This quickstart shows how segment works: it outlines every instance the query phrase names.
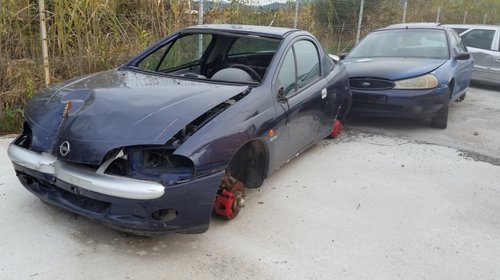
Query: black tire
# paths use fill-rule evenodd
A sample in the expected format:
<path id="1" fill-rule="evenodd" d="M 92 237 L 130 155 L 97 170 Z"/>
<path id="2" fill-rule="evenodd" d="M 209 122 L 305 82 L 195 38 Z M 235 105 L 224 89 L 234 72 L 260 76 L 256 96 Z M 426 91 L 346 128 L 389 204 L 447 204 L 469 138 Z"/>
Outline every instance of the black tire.
<path id="1" fill-rule="evenodd" d="M 442 107 L 437 113 L 431 120 L 431 126 L 434 127 L 444 129 L 447 127 L 448 116 L 449 106 L 450 100 L 449 99 L 450 93 L 448 92 L 445 97 L 444 103 Z"/>
<path id="2" fill-rule="evenodd" d="M 346 119 L 350 112 L 350 110 L 352 106 L 352 95 L 349 95 L 349 96 L 342 105 L 340 112 L 338 114 L 338 119 L 343 123 L 341 124 L 345 124 Z"/>
<path id="3" fill-rule="evenodd" d="M 457 100 L 457 102 L 459 102 L 463 101 L 466 97 L 466 92 L 464 92 Z"/>

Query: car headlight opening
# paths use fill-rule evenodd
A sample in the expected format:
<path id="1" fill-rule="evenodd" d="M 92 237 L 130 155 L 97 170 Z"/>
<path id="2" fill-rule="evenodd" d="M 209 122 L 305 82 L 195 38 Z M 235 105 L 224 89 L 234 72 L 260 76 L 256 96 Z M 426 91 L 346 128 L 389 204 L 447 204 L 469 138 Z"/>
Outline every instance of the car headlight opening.
<path id="1" fill-rule="evenodd" d="M 422 76 L 397 81 L 396 80 L 394 89 L 429 89 L 434 88 L 438 86 L 438 80 L 434 75 L 430 74 L 427 74 Z"/>
<path id="2" fill-rule="evenodd" d="M 132 147 L 124 148 L 121 156 L 111 157 L 112 162 L 104 168 L 106 174 L 130 177 L 137 179 L 156 181 L 166 185 L 179 184 L 193 179 L 194 173 L 194 164 L 189 158 L 179 155 L 174 154 L 175 150 L 167 147 L 157 146 L 138 146 Z"/>

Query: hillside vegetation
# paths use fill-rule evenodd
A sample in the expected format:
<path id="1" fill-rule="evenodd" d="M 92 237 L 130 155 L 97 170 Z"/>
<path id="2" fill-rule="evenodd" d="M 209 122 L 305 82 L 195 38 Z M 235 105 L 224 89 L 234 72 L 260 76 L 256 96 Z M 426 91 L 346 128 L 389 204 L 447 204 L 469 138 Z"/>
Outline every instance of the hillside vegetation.
<path id="1" fill-rule="evenodd" d="M 50 68 L 52 83 L 73 77 L 116 67 L 152 43 L 172 32 L 186 26 L 198 24 L 197 2 L 181 0 L 45 0 Z M 18 132 L 22 125 L 22 109 L 25 103 L 39 89 L 44 87 L 37 0 L 0 0 L 0 134 Z M 347 51 L 355 44 L 356 30 L 360 0 L 301 0 L 297 27 L 312 32 L 330 53 L 339 53 Z M 228 2 L 206 1 L 204 16 L 204 23 L 233 23 L 293 27 L 295 12 L 295 2 L 278 4 L 271 1 L 233 0 Z M 408 0 L 406 21 L 436 21 L 438 10 L 441 6 L 440 23 L 462 23 L 467 10 L 466 23 L 482 23 L 485 18 L 488 24 L 500 24 L 500 0 L 459 1 L 455 0 Z M 363 15 L 362 36 L 371 30 L 390 24 L 401 22 L 403 11 L 402 0 L 366 0 Z M 264 2 L 270 5 L 258 6 Z"/>

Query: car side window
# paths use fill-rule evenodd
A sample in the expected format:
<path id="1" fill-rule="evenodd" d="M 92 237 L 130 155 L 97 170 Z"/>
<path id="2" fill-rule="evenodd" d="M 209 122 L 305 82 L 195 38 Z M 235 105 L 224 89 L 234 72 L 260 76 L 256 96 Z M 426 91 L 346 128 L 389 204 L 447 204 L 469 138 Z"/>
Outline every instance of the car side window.
<path id="1" fill-rule="evenodd" d="M 483 49 L 490 50 L 492 45 L 492 42 L 494 37 L 495 31 L 493 30 L 478 29 L 474 29 L 467 33 L 462 36 L 462 39 L 466 46 Z"/>
<path id="2" fill-rule="evenodd" d="M 453 31 L 449 33 L 450 34 L 449 39 L 450 37 L 450 44 L 452 49 L 453 55 L 455 55 L 459 53 L 460 51 L 458 47 L 458 42 L 456 37 Z"/>
<path id="3" fill-rule="evenodd" d="M 257 40 L 254 38 L 247 38 L 243 37 L 237 39 L 233 44 L 229 50 L 227 55 L 229 56 L 233 55 L 246 54 L 250 54 L 266 52 L 275 52 L 279 45 L 280 41 L 274 40 Z"/>
<path id="4" fill-rule="evenodd" d="M 295 94 L 296 90 L 296 80 L 295 57 L 293 48 L 291 48 L 286 55 L 278 75 L 278 79 L 282 86 L 284 90 L 285 95 L 288 96 Z"/>
<path id="5" fill-rule="evenodd" d="M 286 96 L 290 97 L 297 93 L 300 89 L 305 87 L 320 77 L 320 67 L 318 50 L 312 42 L 307 40 L 302 40 L 293 44 L 293 46 L 289 49 L 281 66 L 278 76 L 279 81 L 283 87 Z"/>
<path id="6" fill-rule="evenodd" d="M 467 30 L 467 28 L 463 28 L 453 27 L 452 29 L 458 34 L 460 34 L 465 31 Z"/>
<path id="7" fill-rule="evenodd" d="M 298 88 L 305 87 L 320 76 L 320 70 L 319 55 L 317 50 L 314 44 L 311 41 L 303 40 L 295 43 L 294 48 L 296 57 L 297 69 L 297 84 Z"/>
<path id="8" fill-rule="evenodd" d="M 468 51 L 460 36 L 456 35 L 458 44 L 458 49 L 459 47 L 460 52 L 468 52 Z"/>
<path id="9" fill-rule="evenodd" d="M 451 32 L 450 35 L 450 41 L 452 46 L 453 52 L 455 55 L 459 53 L 467 52 L 467 50 L 465 46 L 460 38 L 455 32 Z"/>

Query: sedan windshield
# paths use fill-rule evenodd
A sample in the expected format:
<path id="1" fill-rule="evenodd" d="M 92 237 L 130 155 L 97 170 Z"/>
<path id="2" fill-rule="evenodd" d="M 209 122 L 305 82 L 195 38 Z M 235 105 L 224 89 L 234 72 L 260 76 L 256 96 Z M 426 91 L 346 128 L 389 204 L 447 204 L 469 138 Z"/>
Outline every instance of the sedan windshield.
<path id="1" fill-rule="evenodd" d="M 348 57 L 353 58 L 382 57 L 401 57 L 424 58 L 444 59 L 448 58 L 448 47 L 446 36 L 444 30 L 420 29 L 400 29 L 396 30 L 389 30 L 373 32 L 364 38 L 351 52 Z"/>
<path id="2" fill-rule="evenodd" d="M 133 66 L 141 70 L 164 73 L 168 75 L 193 79 L 240 83 L 257 83 L 261 82 L 274 55 L 280 44 L 280 40 L 276 39 L 257 36 L 248 36 L 233 34 L 188 33 L 167 41 L 148 54 Z"/>

